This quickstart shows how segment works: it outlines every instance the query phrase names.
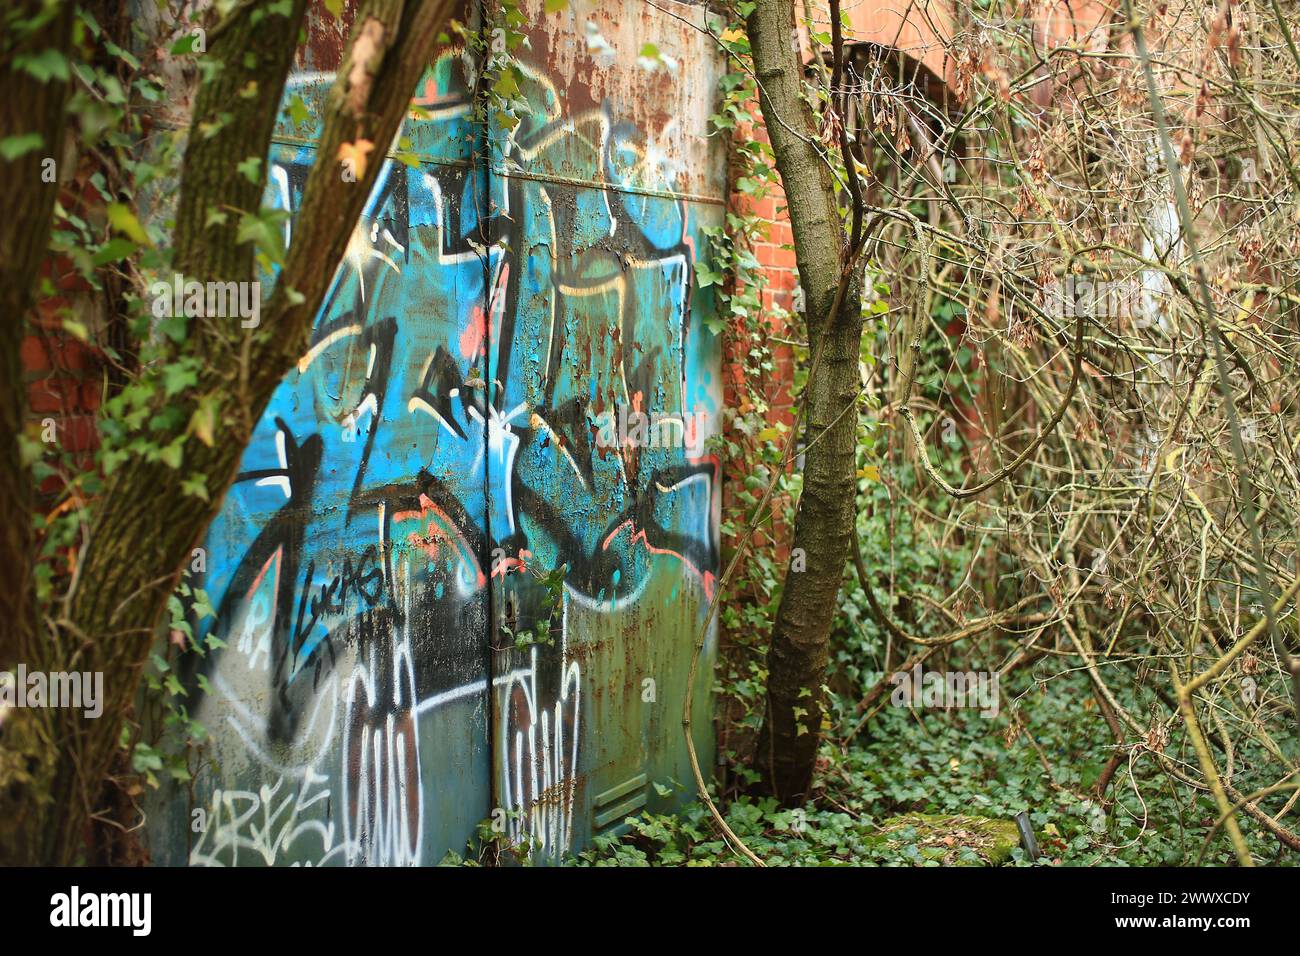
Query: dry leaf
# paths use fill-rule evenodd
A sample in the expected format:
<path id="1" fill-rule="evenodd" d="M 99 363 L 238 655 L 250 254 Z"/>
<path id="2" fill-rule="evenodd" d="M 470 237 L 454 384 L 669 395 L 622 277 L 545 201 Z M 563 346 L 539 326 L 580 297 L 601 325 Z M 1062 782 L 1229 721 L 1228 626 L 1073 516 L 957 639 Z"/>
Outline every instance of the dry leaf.
<path id="1" fill-rule="evenodd" d="M 342 163 L 349 165 L 355 178 L 359 180 L 364 177 L 368 161 L 368 154 L 374 150 L 374 143 L 365 139 L 359 139 L 352 143 L 346 142 L 340 145 L 337 158 Z"/>

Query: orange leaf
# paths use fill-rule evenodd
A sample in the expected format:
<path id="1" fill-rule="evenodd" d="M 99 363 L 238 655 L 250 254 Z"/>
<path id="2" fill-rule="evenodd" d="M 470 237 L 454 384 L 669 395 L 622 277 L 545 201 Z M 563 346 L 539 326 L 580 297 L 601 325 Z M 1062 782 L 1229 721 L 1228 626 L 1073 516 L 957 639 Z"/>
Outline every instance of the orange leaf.
<path id="1" fill-rule="evenodd" d="M 364 177 L 368 159 L 368 154 L 374 150 L 374 143 L 365 139 L 359 139 L 352 143 L 345 142 L 340 145 L 337 158 L 342 163 L 348 166 L 357 181 Z"/>

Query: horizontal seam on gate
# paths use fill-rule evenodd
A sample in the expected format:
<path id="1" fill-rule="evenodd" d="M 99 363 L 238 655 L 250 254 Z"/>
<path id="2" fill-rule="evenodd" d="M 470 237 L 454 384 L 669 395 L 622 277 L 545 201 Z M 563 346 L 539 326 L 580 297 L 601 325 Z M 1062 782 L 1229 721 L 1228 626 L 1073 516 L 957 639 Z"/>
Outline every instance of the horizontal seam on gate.
<path id="1" fill-rule="evenodd" d="M 592 182 L 585 180 L 548 174 L 531 173 L 522 171 L 513 172 L 494 167 L 493 173 L 506 178 L 523 179 L 567 185 L 580 186 L 654 198 L 679 199 L 689 202 L 708 204 L 725 205 L 726 201 L 724 198 L 665 190 L 656 190 Z"/>

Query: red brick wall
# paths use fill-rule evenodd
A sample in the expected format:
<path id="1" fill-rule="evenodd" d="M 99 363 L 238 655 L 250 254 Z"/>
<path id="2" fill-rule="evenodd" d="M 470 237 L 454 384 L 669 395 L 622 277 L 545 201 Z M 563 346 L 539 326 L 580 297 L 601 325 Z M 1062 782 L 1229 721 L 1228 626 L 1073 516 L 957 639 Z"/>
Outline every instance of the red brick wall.
<path id="1" fill-rule="evenodd" d="M 794 291 L 799 284 L 792 233 L 784 202 L 784 194 L 779 184 L 773 184 L 762 199 L 756 200 L 733 189 L 729 197 L 729 210 L 741 215 L 753 215 L 766 224 L 766 237 L 755 244 L 752 250 L 761 267 L 761 302 L 772 335 L 779 339 L 801 341 L 803 335 L 802 320 L 794 311 Z M 770 421 L 792 422 L 792 353 L 789 345 L 769 340 L 776 370 L 764 382 L 764 392 L 771 408 Z M 725 405 L 742 410 L 742 392 L 736 387 L 743 368 L 737 355 L 727 354 Z M 737 137 L 768 139 L 762 127 L 739 129 Z M 780 320 L 779 309 L 789 314 L 789 322 Z M 733 170 L 733 183 L 740 173 Z"/>
<path id="2" fill-rule="evenodd" d="M 80 464 L 89 465 L 89 455 L 99 444 L 95 418 L 102 397 L 104 357 L 64 328 L 65 317 L 93 331 L 97 324 L 98 295 L 63 256 L 49 256 L 42 265 L 34 307 L 30 313 L 21 352 L 28 402 L 28 434 L 41 441 L 52 421 L 55 441 L 60 449 L 86 458 Z M 79 202 L 75 190 L 64 189 L 59 200 L 81 217 L 89 219 L 85 192 Z M 50 478 L 39 489 L 43 494 L 58 491 L 57 479 Z"/>
<path id="3" fill-rule="evenodd" d="M 803 317 L 795 311 L 795 291 L 799 284 L 792 233 L 780 184 L 773 184 L 760 200 L 733 189 L 729 194 L 728 209 L 738 215 L 755 216 L 765 227 L 750 249 L 760 266 L 760 296 L 774 368 L 759 383 L 743 382 L 745 367 L 743 351 L 749 344 L 744 334 L 730 336 L 724 356 L 724 400 L 727 407 L 745 415 L 752 410 L 747 396 L 756 391 L 763 395 L 768 405 L 767 423 L 793 425 L 792 385 L 793 381 L 793 352 L 788 342 L 804 340 Z M 782 563 L 788 556 L 790 532 L 783 509 L 785 502 L 777 498 L 771 503 L 775 520 L 760 527 L 751 545 L 755 549 L 773 548 L 774 559 Z M 727 462 L 723 477 L 723 502 L 728 509 L 748 476 L 737 462 Z M 742 128 L 734 134 L 739 142 L 755 139 L 767 141 L 764 128 Z M 733 164 L 731 179 L 733 183 L 746 172 Z M 743 323 L 738 318 L 737 328 L 743 330 Z"/>

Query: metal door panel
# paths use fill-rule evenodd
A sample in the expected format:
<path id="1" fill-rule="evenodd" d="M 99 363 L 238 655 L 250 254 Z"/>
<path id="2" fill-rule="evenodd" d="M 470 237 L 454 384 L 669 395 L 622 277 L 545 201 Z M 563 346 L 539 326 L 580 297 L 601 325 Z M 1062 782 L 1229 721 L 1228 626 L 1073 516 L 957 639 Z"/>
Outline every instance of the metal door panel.
<path id="1" fill-rule="evenodd" d="M 677 61 L 676 73 L 586 51 L 584 22 L 529 5 L 531 51 L 523 53 L 524 92 L 532 105 L 507 152 L 498 126 L 483 157 L 458 52 L 445 53 L 430 69 L 402 132 L 410 165 L 389 157 L 320 313 L 309 349 L 273 396 L 205 544 L 205 569 L 191 581 L 207 590 L 218 615 L 197 629 L 225 644 L 184 664 L 185 704 L 212 735 L 195 781 L 163 790 L 150 817 L 151 847 L 158 862 L 202 864 L 432 864 L 466 845 L 480 821 L 503 809 L 509 837 L 535 841 L 540 861 L 578 850 L 643 807 L 662 808 L 691 796 L 679 716 L 692 646 L 715 582 L 720 485 L 716 459 L 702 441 L 717 430 L 721 406 L 718 341 L 703 326 L 715 303 L 693 280 L 708 227 L 723 224 L 721 150 L 705 137 L 718 67 L 706 37 L 642 4 L 607 4 L 590 16 L 617 51 L 634 51 L 651 41 Z M 266 202 L 295 211 L 312 161 L 316 130 L 278 126 Z M 597 417 L 618 408 L 656 414 L 683 429 L 677 442 L 635 447 L 601 440 Z M 552 643 L 515 647 L 510 636 L 539 625 L 547 608 L 541 573 L 564 567 Z M 711 636 L 693 692 L 700 757 L 708 766 Z M 329 70 L 301 70 L 289 86 L 314 115 L 334 76 Z"/>

